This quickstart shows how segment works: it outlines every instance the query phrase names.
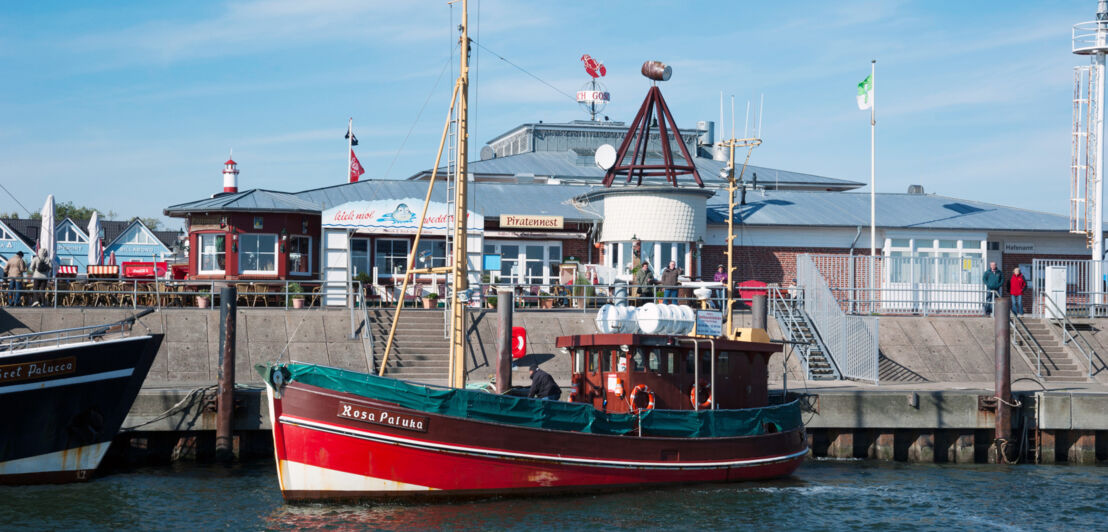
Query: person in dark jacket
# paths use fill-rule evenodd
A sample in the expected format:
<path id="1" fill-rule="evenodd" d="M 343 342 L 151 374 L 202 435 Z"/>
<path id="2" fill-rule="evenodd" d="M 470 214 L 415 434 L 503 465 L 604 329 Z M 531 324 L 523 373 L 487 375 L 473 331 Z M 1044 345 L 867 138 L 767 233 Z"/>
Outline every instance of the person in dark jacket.
<path id="1" fill-rule="evenodd" d="M 997 267 L 996 262 L 990 262 L 990 268 L 982 275 L 982 280 L 987 290 L 985 302 L 985 315 L 988 316 L 992 313 L 992 305 L 994 294 L 999 294 L 1004 283 L 1003 273 Z"/>
<path id="2" fill-rule="evenodd" d="M 670 261 L 667 268 L 662 271 L 661 278 L 661 283 L 663 286 L 663 303 L 668 304 L 678 304 L 678 293 L 679 277 L 683 272 L 677 265 L 675 261 Z"/>
<path id="3" fill-rule="evenodd" d="M 560 399 L 561 391 L 560 387 L 556 384 L 552 376 L 543 370 L 539 369 L 537 365 L 530 366 L 530 376 L 532 383 L 529 392 L 528 397 L 556 401 Z"/>

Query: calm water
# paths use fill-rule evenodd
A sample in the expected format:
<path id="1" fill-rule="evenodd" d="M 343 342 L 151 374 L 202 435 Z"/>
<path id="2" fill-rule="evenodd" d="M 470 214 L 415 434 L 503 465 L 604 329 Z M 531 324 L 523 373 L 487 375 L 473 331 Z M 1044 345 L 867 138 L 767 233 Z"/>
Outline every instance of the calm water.
<path id="1" fill-rule="evenodd" d="M 235 467 L 201 466 L 144 469 L 115 473 L 81 485 L 30 487 L 0 487 L 0 528 L 38 530 L 178 529 L 291 530 L 306 528 L 343 529 L 387 529 L 574 530 L 638 529 L 717 530 L 796 528 L 815 530 L 875 529 L 1092 530 L 1108 528 L 1108 505 L 1102 497 L 1108 492 L 1108 467 L 1020 466 L 1013 467 L 891 464 L 866 461 L 820 461 L 805 463 L 793 478 L 772 482 L 690 487 L 592 496 L 493 500 L 473 503 L 407 505 L 394 504 L 353 506 L 328 505 L 286 506 L 281 500 L 270 461 Z"/>

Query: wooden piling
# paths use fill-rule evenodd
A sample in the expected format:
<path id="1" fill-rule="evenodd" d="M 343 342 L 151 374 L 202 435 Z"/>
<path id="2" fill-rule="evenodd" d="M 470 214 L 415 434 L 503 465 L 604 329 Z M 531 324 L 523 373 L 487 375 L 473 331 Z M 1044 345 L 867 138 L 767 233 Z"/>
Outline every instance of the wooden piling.
<path id="1" fill-rule="evenodd" d="M 234 459 L 235 455 L 234 441 L 232 436 L 234 401 L 235 373 L 235 344 L 236 334 L 237 296 L 235 286 L 221 288 L 220 295 L 220 345 L 217 405 L 217 418 L 215 452 L 216 459 L 220 461 L 229 461 Z"/>
<path id="2" fill-rule="evenodd" d="M 498 354 L 495 386 L 497 393 L 503 394 L 512 388 L 512 340 L 514 297 L 512 290 L 497 290 Z"/>

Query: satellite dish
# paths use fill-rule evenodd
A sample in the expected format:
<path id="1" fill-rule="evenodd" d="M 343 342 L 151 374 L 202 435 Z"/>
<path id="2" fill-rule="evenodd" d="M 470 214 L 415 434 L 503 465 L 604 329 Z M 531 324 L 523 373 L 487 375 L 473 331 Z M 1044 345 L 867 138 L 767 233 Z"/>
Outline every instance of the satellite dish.
<path id="1" fill-rule="evenodd" d="M 608 170 L 615 164 L 616 158 L 616 151 L 614 147 L 608 144 L 603 144 L 597 148 L 594 157 L 596 165 L 603 170 Z"/>

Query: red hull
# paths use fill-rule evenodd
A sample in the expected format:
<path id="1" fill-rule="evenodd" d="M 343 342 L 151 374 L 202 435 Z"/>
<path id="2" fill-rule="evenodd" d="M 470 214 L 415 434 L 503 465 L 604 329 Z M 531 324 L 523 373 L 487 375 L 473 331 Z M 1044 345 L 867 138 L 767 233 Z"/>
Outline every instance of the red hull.
<path id="1" fill-rule="evenodd" d="M 803 428 L 782 433 L 730 438 L 661 438 L 573 433 L 474 421 L 409 410 L 387 403 L 294 382 L 283 389 L 282 399 L 271 398 L 271 412 L 279 477 L 284 497 L 288 500 L 424 497 L 459 497 L 609 490 L 655 485 L 764 479 L 789 475 L 801 464 L 807 452 Z M 389 411 L 397 426 L 357 420 L 338 415 L 349 404 L 355 410 Z M 404 420 L 412 421 L 408 427 L 399 426 Z"/>

